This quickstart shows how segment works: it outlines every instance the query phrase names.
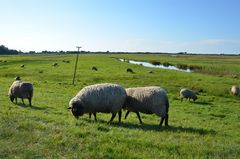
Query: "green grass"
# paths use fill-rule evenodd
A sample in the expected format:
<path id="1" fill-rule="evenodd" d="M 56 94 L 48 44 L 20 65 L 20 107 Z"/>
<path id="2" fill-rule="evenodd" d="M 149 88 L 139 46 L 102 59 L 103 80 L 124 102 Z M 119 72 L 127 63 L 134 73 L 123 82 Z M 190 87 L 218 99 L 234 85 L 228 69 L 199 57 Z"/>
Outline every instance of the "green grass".
<path id="1" fill-rule="evenodd" d="M 235 97 L 230 94 L 231 85 L 239 84 L 240 56 L 223 56 L 183 55 L 175 57 L 167 55 L 119 55 L 113 54 L 107 55 L 85 54 L 80 56 L 75 85 L 71 85 L 76 55 L 32 55 L 0 56 L 0 60 L 8 62 L 0 62 L 0 158 L 100 158 L 223 158 L 239 158 L 240 154 L 240 97 Z M 167 89 L 170 103 L 169 122 L 170 128 L 159 127 L 159 116 L 141 114 L 144 124 L 140 125 L 135 113 L 130 113 L 128 119 L 119 124 L 116 118 L 112 124 L 106 123 L 112 115 L 97 113 L 98 121 L 90 120 L 86 114 L 77 121 L 67 108 L 69 100 L 76 95 L 79 90 L 87 85 L 106 82 L 117 83 L 125 87 L 147 86 L 154 85 Z M 7 95 L 9 87 L 12 83 L 16 75 L 20 75 L 23 80 L 33 82 L 34 89 L 33 107 L 12 104 Z M 146 61 L 154 61 L 168 62 L 174 64 L 190 64 L 205 67 L 200 72 L 187 73 L 169 70 L 149 68 L 118 61 L 114 58 L 122 58 Z M 203 88 L 203 93 L 199 93 L 197 102 L 180 101 L 178 96 L 180 89 L 186 87 L 197 91 Z M 126 68 L 132 68 L 136 74 L 127 73 Z M 96 66 L 99 71 L 91 71 L 92 66 Z M 58 67 L 53 67 L 52 63 L 59 63 Z M 62 62 L 69 59 L 70 63 Z M 148 74 L 151 69 L 154 74 Z M 25 64 L 24 69 L 19 66 Z"/>

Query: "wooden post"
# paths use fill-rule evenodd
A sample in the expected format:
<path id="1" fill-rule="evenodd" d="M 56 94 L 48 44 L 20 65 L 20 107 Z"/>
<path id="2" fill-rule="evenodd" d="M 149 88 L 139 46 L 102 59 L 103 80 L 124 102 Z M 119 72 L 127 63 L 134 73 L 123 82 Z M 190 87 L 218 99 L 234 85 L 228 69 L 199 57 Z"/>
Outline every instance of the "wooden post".
<path id="1" fill-rule="evenodd" d="M 79 51 L 81 47 L 79 46 L 77 46 L 78 51 L 77 54 L 75 65 L 74 73 L 73 77 L 73 81 L 72 83 L 74 86 L 75 80 L 76 72 L 78 61 Z"/>

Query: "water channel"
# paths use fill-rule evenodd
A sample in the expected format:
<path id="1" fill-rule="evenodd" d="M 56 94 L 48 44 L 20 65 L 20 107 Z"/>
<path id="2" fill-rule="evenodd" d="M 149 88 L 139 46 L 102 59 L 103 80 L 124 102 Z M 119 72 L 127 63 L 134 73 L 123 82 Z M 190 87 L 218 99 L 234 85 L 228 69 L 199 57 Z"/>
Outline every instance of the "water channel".
<path id="1" fill-rule="evenodd" d="M 145 62 L 132 60 L 118 59 L 123 62 L 128 62 L 132 64 L 142 65 L 142 66 L 154 68 L 158 68 L 167 69 L 180 71 L 189 73 L 193 72 L 192 70 L 188 69 L 182 69 L 175 67 L 177 66 L 168 65 L 170 66 L 165 66 L 161 64 L 157 65 L 154 65 L 148 62 Z"/>

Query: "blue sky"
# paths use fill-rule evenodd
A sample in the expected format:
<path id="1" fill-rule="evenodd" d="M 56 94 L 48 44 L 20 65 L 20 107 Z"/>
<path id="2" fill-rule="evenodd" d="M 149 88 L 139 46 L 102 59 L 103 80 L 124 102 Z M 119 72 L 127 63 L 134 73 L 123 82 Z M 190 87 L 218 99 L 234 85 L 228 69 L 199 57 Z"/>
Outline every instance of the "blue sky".
<path id="1" fill-rule="evenodd" d="M 76 50 L 77 45 L 82 46 L 82 50 L 91 51 L 125 51 L 158 52 L 177 52 L 210 53 L 240 53 L 240 0 L 0 0 L 0 17 L 1 21 L 0 26 L 0 45 L 4 45 L 10 48 L 24 51 L 61 50 Z"/>

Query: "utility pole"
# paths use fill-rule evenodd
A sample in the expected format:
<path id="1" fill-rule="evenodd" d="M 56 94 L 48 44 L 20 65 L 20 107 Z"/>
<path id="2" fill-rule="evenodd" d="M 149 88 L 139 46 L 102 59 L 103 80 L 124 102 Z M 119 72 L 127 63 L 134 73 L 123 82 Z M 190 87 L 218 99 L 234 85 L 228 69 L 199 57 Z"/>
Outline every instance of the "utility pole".
<path id="1" fill-rule="evenodd" d="M 81 47 L 80 46 L 76 46 L 77 50 L 78 49 L 76 61 L 75 66 L 73 78 L 73 80 L 72 84 L 74 85 L 75 80 L 76 72 L 78 61 L 79 51 Z"/>

